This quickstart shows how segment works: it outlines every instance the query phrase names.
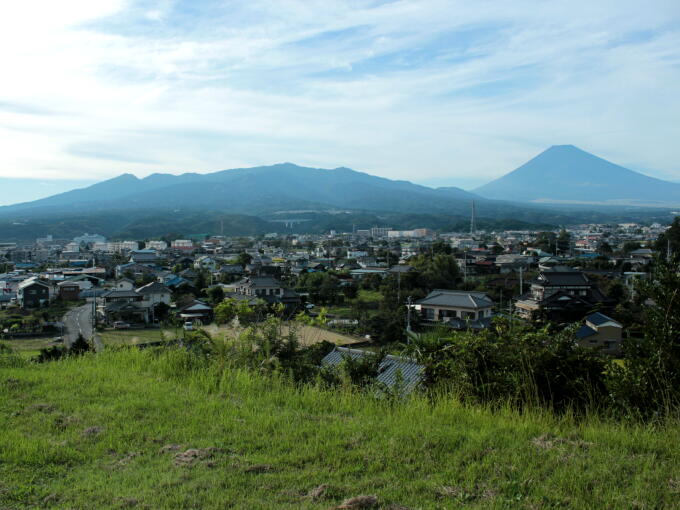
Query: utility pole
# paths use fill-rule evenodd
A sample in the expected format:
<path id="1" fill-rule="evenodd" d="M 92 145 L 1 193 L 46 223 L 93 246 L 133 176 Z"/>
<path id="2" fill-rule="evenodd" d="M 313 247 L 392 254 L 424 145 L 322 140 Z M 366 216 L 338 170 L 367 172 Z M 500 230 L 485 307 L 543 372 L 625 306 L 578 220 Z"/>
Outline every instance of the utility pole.
<path id="1" fill-rule="evenodd" d="M 463 270 L 464 268 L 464 282 L 467 282 L 467 250 L 465 250 L 464 253 Z"/>
<path id="2" fill-rule="evenodd" d="M 400 296 L 400 289 L 401 275 L 401 271 L 398 271 L 397 276 L 398 274 L 398 303 L 401 303 Z M 397 267 L 399 267 L 398 265 Z"/>
<path id="3" fill-rule="evenodd" d="M 408 295 L 407 302 L 407 327 L 406 329 L 407 343 L 410 343 L 411 323 L 411 317 L 412 297 Z"/>
<path id="4" fill-rule="evenodd" d="M 520 292 L 520 296 L 523 295 L 523 266 L 520 266 L 519 271 L 519 276 Z"/>
<path id="5" fill-rule="evenodd" d="M 471 207 L 471 216 L 470 231 L 470 235 L 474 237 L 475 231 L 475 204 L 474 200 L 472 200 Z"/>

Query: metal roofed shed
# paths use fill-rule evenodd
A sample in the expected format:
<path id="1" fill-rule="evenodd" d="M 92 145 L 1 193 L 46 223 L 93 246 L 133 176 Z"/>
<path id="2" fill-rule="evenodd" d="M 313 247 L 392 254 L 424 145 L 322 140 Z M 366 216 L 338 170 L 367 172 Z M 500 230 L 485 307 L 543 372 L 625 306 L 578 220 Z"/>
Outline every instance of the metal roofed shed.
<path id="1" fill-rule="evenodd" d="M 379 373 L 376 379 L 377 382 L 383 384 L 388 388 L 393 389 L 398 380 L 400 382 L 402 394 L 406 395 L 412 392 L 422 384 L 424 377 L 424 366 L 411 359 L 403 357 L 391 355 L 386 355 L 380 364 L 379 369 Z M 364 358 L 368 356 L 377 356 L 373 352 L 343 347 L 336 347 L 322 359 L 322 365 L 337 367 L 347 358 L 355 359 Z"/>

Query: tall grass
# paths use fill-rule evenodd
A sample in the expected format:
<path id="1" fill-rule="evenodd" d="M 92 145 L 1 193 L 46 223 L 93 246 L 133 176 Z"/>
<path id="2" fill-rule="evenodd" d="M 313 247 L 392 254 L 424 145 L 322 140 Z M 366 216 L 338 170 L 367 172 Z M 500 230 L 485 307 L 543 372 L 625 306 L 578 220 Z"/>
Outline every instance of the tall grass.
<path id="1" fill-rule="evenodd" d="M 414 395 L 401 401 L 380 399 L 348 387 L 330 389 L 320 384 L 295 385 L 286 377 L 212 362 L 181 349 L 149 350 L 124 349 L 67 359 L 39 366 L 25 362 L 0 367 L 0 507 L 81 508 L 331 508 L 347 497 L 375 493 L 384 508 L 394 504 L 415 508 L 673 508 L 678 496 L 680 427 L 674 420 L 652 426 L 614 423 L 595 416 L 578 419 L 538 409 L 517 410 L 509 404 L 493 408 L 463 403 L 450 394 Z M 164 444 L 180 444 L 182 449 L 216 447 L 221 451 L 188 467 L 173 466 L 173 453 L 158 453 Z M 318 501 L 305 496 L 312 488 L 327 484 L 326 496 Z"/>

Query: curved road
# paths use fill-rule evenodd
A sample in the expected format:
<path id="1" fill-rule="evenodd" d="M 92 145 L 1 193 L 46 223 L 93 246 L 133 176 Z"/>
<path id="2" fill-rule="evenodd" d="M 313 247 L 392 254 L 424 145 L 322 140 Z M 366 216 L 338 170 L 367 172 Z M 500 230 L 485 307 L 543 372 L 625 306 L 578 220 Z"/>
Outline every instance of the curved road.
<path id="1" fill-rule="evenodd" d="M 92 317 L 92 299 L 88 297 L 87 304 L 78 307 L 71 310 L 64 316 L 63 320 L 65 327 L 64 344 L 68 349 L 75 342 L 80 334 L 88 341 L 93 338 Z M 97 334 L 94 337 L 94 345 L 96 353 L 103 350 L 103 345 Z"/>

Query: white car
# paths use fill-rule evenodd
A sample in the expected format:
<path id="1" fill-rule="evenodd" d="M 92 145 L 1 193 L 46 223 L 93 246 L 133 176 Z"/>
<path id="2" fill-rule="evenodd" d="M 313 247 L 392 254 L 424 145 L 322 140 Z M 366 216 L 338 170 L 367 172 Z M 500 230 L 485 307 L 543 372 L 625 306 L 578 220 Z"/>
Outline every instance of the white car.
<path id="1" fill-rule="evenodd" d="M 183 326 L 183 329 L 186 331 L 192 331 L 193 329 L 193 323 L 191 322 L 185 322 Z"/>

